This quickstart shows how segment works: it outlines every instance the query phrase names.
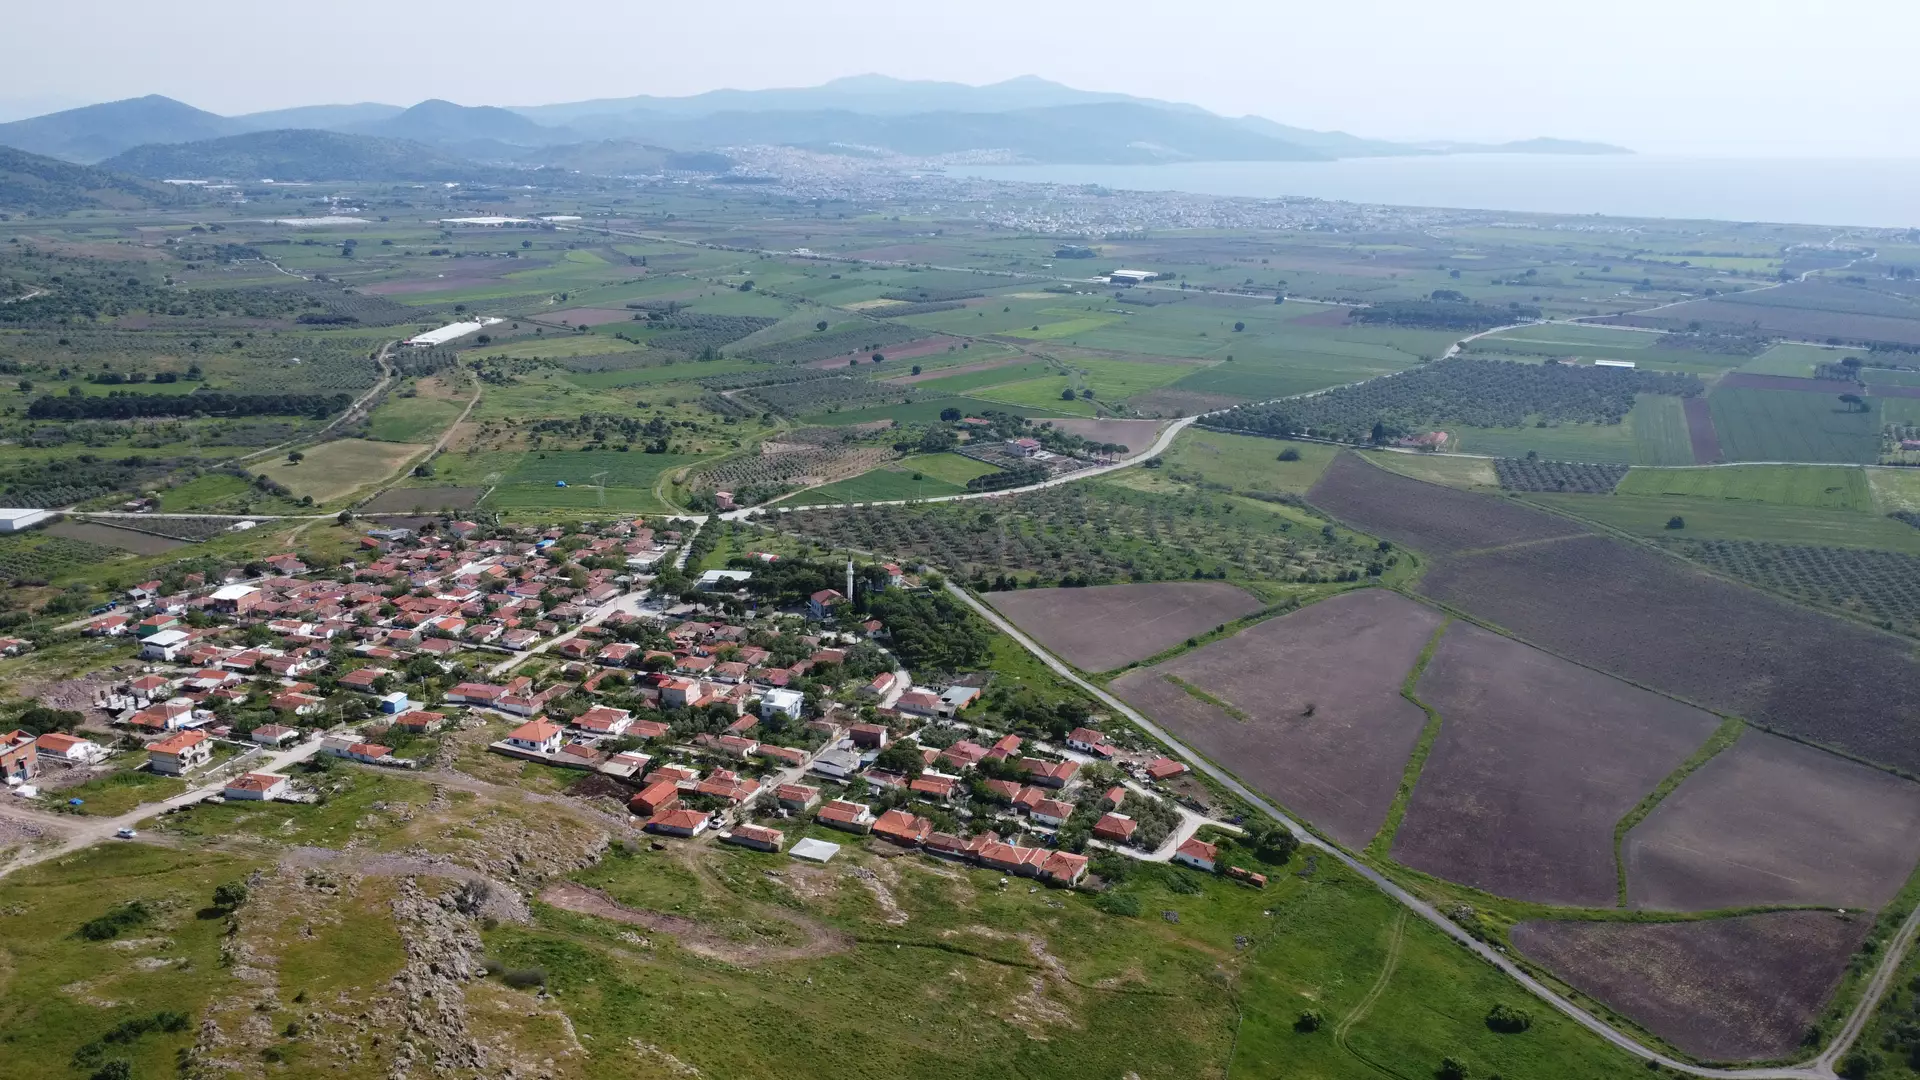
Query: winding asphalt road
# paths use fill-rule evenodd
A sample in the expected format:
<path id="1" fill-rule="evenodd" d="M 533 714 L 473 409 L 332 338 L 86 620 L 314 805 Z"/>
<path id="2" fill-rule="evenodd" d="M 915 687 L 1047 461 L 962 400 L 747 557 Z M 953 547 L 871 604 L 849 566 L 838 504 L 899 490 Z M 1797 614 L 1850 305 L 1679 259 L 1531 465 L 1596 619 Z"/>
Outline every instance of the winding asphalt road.
<path id="1" fill-rule="evenodd" d="M 1328 855 L 1519 983 L 1534 995 L 1607 1042 L 1639 1058 L 1690 1076 L 1731 1080 L 1834 1080 L 1834 1065 L 1852 1046 L 1887 988 L 1920 928 L 1920 908 L 1904 922 L 1893 948 L 1888 948 L 1860 1003 L 1825 1052 L 1804 1065 L 1745 1069 L 1708 1068 L 1682 1062 L 1645 1046 L 1577 1006 L 1523 970 L 1504 953 L 1476 939 L 1424 901 L 1349 854 L 1319 839 L 1274 805 L 1189 748 L 1159 726 L 1100 687 L 1086 680 L 977 598 L 950 581 L 945 584 L 950 593 L 1061 676 L 1164 743 L 1189 764 L 1286 826 L 1304 845 Z"/>

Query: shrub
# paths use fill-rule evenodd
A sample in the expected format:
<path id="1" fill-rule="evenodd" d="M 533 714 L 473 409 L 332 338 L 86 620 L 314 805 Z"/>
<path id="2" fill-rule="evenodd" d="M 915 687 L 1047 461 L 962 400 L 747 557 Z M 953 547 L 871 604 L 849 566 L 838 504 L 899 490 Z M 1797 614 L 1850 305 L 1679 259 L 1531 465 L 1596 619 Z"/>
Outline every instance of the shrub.
<path id="1" fill-rule="evenodd" d="M 1139 917 L 1142 907 L 1137 896 L 1107 892 L 1096 898 L 1094 906 L 1107 914 L 1123 917 Z"/>
<path id="2" fill-rule="evenodd" d="M 509 986 L 520 989 L 530 988 L 535 986 L 544 987 L 548 977 L 542 968 L 508 969 L 501 976 L 502 981 Z"/>
<path id="3" fill-rule="evenodd" d="M 106 914 L 85 923 L 79 929 L 80 936 L 88 940 L 100 941 L 113 939 L 126 931 L 144 924 L 151 919 L 152 913 L 141 900 L 133 900 L 110 911 Z"/>
<path id="4" fill-rule="evenodd" d="M 1678 514 L 1669 518 L 1665 526 L 1668 530 L 1680 530 L 1685 528 L 1684 518 Z"/>
<path id="5" fill-rule="evenodd" d="M 1303 1033 L 1310 1033 L 1318 1030 L 1324 1023 L 1324 1017 L 1319 1011 L 1309 1009 L 1301 1012 L 1294 1025 L 1295 1031 Z"/>
<path id="6" fill-rule="evenodd" d="M 1444 1057 L 1436 1074 L 1439 1080 L 1465 1080 L 1470 1074 L 1468 1066 L 1461 1060 L 1449 1056 Z"/>
<path id="7" fill-rule="evenodd" d="M 1514 1034 L 1522 1032 L 1530 1028 L 1532 1021 L 1531 1014 L 1525 1010 L 1502 1003 L 1493 1006 L 1485 1020 L 1486 1026 L 1491 1030 L 1505 1034 Z"/>
<path id="8" fill-rule="evenodd" d="M 1300 460 L 1301 456 L 1297 449 L 1290 447 L 1281 451 L 1276 460 L 1283 462 L 1291 462 Z"/>
<path id="9" fill-rule="evenodd" d="M 215 888 L 212 897 L 214 905 L 218 908 L 226 910 L 233 910 L 244 904 L 248 897 L 248 887 L 242 882 L 236 881 L 221 884 Z"/>
<path id="10" fill-rule="evenodd" d="M 1861 1048 L 1856 1048 L 1848 1053 L 1842 1060 L 1837 1070 L 1839 1075 L 1847 1080 L 1861 1080 L 1879 1071 L 1883 1064 L 1883 1059 L 1877 1053 Z"/>

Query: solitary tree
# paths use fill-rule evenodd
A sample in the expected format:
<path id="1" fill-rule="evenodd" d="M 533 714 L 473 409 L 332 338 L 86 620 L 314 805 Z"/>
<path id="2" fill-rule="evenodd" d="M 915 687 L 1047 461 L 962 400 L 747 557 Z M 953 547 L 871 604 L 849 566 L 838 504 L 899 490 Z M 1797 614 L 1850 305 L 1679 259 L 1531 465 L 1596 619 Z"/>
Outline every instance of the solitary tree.
<path id="1" fill-rule="evenodd" d="M 304 453 L 299 450 L 292 450 L 287 455 L 287 461 L 291 464 L 297 464 L 304 459 Z"/>
<path id="2" fill-rule="evenodd" d="M 248 887 L 241 881 L 233 881 L 224 883 L 216 887 L 213 893 L 213 902 L 216 907 L 227 910 L 236 909 L 248 899 Z"/>
<path id="3" fill-rule="evenodd" d="M 1236 321 L 1233 326 L 1234 332 L 1240 332 L 1244 331 L 1245 323 L 1240 321 Z"/>
<path id="4" fill-rule="evenodd" d="M 1862 396 L 1852 393 L 1839 394 L 1839 401 L 1848 407 L 1848 411 L 1859 412 L 1867 412 L 1869 408 Z"/>
<path id="5" fill-rule="evenodd" d="M 828 327 L 829 323 L 825 320 L 821 320 L 816 323 L 816 331 L 825 331 Z"/>

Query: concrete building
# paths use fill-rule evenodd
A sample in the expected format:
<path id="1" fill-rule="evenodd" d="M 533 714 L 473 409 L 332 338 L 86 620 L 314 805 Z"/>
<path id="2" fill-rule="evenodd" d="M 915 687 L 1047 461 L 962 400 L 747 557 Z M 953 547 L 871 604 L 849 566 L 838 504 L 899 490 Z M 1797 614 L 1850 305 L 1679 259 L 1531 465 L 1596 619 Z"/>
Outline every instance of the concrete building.
<path id="1" fill-rule="evenodd" d="M 158 774 L 174 776 L 181 775 L 211 760 L 213 749 L 212 739 L 202 731 L 182 731 L 148 745 L 150 771 Z"/>
<path id="2" fill-rule="evenodd" d="M 288 789 L 288 777 L 267 773 L 248 773 L 229 781 L 223 791 L 224 797 L 230 800 L 270 801 L 286 793 Z"/>
<path id="3" fill-rule="evenodd" d="M 54 515 L 46 509 L 26 508 L 0 508 L 0 533 L 12 533 L 24 530 L 48 520 Z"/>
<path id="4" fill-rule="evenodd" d="M 769 719 L 778 713 L 783 713 L 792 719 L 800 719 L 804 704 L 804 695 L 797 691 L 777 688 L 766 691 L 762 696 L 760 713 L 763 719 Z"/>
<path id="5" fill-rule="evenodd" d="M 446 344 L 500 322 L 502 319 L 489 317 L 466 321 L 455 322 L 417 335 L 406 340 L 405 344 L 412 347 L 427 348 Z"/>
<path id="6" fill-rule="evenodd" d="M 190 643 L 191 637 L 186 631 L 167 629 L 152 634 L 142 641 L 141 658 L 171 662 Z"/>

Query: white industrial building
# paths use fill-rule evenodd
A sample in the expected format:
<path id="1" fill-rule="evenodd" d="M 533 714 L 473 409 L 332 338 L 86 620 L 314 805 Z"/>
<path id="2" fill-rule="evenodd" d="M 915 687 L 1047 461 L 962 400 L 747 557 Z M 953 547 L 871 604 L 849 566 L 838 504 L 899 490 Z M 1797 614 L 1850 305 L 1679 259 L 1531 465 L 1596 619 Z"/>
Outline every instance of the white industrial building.
<path id="1" fill-rule="evenodd" d="M 480 227 L 500 227 L 509 225 L 532 224 L 531 220 L 526 218 L 488 215 L 440 219 L 440 224 Z"/>
<path id="2" fill-rule="evenodd" d="M 11 533 L 21 531 L 50 519 L 53 515 L 50 510 L 31 508 L 0 508 L 0 533 Z"/>
<path id="3" fill-rule="evenodd" d="M 426 348 L 445 344 L 501 322 L 500 318 L 489 317 L 452 323 L 430 331 L 424 332 L 406 340 L 405 344 L 414 347 Z"/>
<path id="4" fill-rule="evenodd" d="M 1108 274 L 1108 283 L 1118 285 L 1137 285 L 1155 280 L 1161 275 L 1152 271 L 1125 269 L 1117 269 Z"/>

